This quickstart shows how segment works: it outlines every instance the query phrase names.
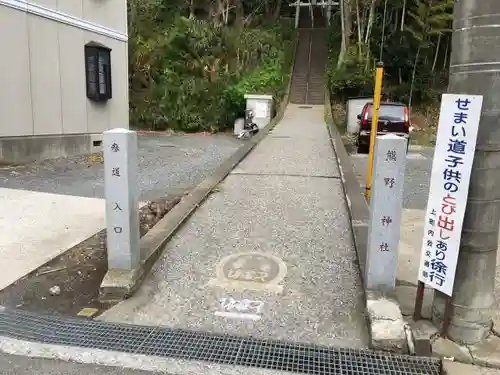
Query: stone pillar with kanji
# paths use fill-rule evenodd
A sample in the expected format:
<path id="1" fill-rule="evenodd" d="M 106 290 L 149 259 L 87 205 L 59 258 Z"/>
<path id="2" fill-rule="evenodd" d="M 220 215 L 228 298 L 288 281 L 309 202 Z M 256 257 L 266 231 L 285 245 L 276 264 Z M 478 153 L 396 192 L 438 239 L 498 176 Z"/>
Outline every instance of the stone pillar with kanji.
<path id="1" fill-rule="evenodd" d="M 370 214 L 365 281 L 367 289 L 374 290 L 391 291 L 395 289 L 399 241 L 400 237 L 400 226 L 402 211 L 404 176 L 406 161 L 407 139 L 391 134 L 376 137 L 374 156 L 374 169 L 372 187 L 372 193 L 370 201 Z"/>
<path id="2" fill-rule="evenodd" d="M 140 264 L 138 194 L 137 140 L 136 132 L 120 128 L 116 128 L 103 133 L 103 140 L 104 160 L 106 212 L 107 246 L 108 269 L 135 270 Z"/>

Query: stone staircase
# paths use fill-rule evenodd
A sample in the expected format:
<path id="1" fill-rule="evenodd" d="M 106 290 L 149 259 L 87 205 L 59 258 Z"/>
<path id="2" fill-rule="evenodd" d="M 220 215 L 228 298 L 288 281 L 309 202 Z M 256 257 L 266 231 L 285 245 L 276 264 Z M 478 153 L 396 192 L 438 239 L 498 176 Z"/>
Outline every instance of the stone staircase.
<path id="1" fill-rule="evenodd" d="M 321 28 L 299 28 L 297 52 L 296 50 L 295 64 L 292 79 L 290 95 L 290 102 L 296 104 L 320 105 L 324 104 L 326 76 L 327 49 L 325 37 L 325 29 Z"/>

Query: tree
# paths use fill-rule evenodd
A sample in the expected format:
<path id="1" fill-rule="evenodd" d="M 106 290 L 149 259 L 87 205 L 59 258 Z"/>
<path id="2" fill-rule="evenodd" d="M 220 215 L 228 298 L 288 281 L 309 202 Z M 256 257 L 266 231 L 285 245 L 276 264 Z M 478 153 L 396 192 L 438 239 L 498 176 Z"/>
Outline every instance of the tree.
<path id="1" fill-rule="evenodd" d="M 349 0 L 340 1 L 340 11 L 330 29 L 332 43 L 330 47 L 332 51 L 338 51 L 338 57 L 330 67 L 329 73 L 333 91 L 339 92 L 347 88 L 352 96 L 366 91 L 366 79 L 373 86 L 373 68 L 375 60 L 381 55 L 384 62 L 384 93 L 390 98 L 400 101 L 405 101 L 411 106 L 414 102 L 421 103 L 434 100 L 440 90 L 445 90 L 446 81 L 442 79 L 446 74 L 449 61 L 453 0 Z M 350 32 L 347 20 L 349 16 L 353 20 L 354 32 Z M 359 83 L 352 82 L 355 76 Z M 353 44 L 357 45 L 355 49 L 351 48 Z"/>

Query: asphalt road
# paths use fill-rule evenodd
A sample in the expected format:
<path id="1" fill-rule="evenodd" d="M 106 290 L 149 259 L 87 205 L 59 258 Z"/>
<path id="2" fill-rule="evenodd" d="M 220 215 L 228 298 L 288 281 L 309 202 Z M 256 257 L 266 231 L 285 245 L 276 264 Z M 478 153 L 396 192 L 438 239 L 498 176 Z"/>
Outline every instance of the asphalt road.
<path id="1" fill-rule="evenodd" d="M 403 200 L 403 208 L 408 209 L 426 209 L 427 202 L 434 149 L 429 147 L 418 149 L 411 147 L 408 154 L 407 162 L 405 172 L 405 180 Z M 360 184 L 364 186 L 366 179 L 366 173 L 368 162 L 368 156 L 364 154 L 351 153 L 351 158 L 354 169 L 360 181 Z"/>
<path id="2" fill-rule="evenodd" d="M 150 200 L 168 195 L 179 195 L 192 188 L 200 182 L 234 152 L 241 142 L 226 134 L 212 135 L 158 135 L 144 135 L 138 137 L 138 155 L 140 200 Z M 99 161 L 92 161 L 86 156 L 54 159 L 16 167 L 6 167 L 0 168 L 0 187 L 85 197 L 104 198 L 103 162 Z"/>
<path id="3" fill-rule="evenodd" d="M 27 357 L 14 355 L 0 354 L 0 374 L 5 375 L 155 375 L 161 373 L 135 370 L 121 368 L 64 362 L 59 360 L 53 360 Z"/>

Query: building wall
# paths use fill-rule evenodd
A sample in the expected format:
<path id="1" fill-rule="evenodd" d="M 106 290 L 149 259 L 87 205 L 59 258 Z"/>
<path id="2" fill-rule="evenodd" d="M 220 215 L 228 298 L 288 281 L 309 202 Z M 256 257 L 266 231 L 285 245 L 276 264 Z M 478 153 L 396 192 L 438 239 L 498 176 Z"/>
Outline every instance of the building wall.
<path id="1" fill-rule="evenodd" d="M 101 133 L 108 129 L 118 127 L 128 128 L 128 98 L 127 13 L 126 0 L 17 0 L 0 0 L 0 116 L 0 137 L 65 135 L 89 133 Z M 84 45 L 92 41 L 100 43 L 112 49 L 111 56 L 111 66 L 113 98 L 104 103 L 94 103 L 86 97 Z"/>

